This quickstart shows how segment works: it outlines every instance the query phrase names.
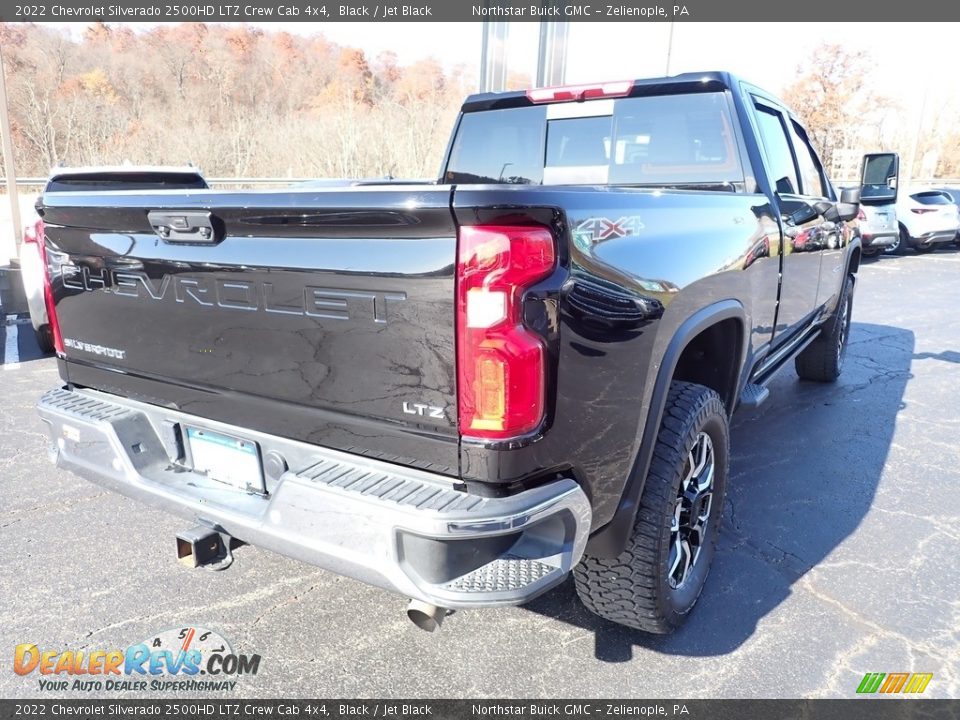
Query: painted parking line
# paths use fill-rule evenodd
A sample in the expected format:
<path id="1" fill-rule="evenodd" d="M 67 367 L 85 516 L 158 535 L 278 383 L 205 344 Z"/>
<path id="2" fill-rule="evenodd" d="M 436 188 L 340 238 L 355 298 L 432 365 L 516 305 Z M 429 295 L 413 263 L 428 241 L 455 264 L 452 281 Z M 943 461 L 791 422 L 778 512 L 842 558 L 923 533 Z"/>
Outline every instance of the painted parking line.
<path id="1" fill-rule="evenodd" d="M 17 315 L 8 315 L 6 318 L 3 371 L 20 369 L 19 344 L 19 327 Z"/>

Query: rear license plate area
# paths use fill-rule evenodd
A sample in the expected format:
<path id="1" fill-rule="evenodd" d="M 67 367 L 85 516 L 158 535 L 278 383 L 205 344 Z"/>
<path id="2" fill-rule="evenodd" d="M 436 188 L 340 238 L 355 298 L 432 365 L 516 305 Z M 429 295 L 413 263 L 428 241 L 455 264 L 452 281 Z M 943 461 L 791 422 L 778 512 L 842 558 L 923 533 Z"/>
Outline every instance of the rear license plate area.
<path id="1" fill-rule="evenodd" d="M 196 472 L 203 474 L 210 479 L 242 492 L 265 494 L 265 489 L 259 445 L 251 441 L 230 435 L 190 426 L 183 426 L 183 435 L 186 441 L 186 454 L 187 464 Z"/>

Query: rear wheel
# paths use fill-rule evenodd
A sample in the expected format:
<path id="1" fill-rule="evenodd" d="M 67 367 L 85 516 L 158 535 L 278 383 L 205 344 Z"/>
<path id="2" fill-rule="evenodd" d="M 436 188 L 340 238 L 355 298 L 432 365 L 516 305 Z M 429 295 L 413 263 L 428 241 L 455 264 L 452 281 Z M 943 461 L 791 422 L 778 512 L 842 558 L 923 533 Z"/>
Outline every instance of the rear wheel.
<path id="1" fill-rule="evenodd" d="M 667 634 L 683 623 L 700 596 L 713 558 L 722 514 L 728 463 L 728 423 L 725 408 L 717 393 L 702 385 L 675 381 L 671 386 L 649 473 L 644 487 L 632 533 L 623 552 L 615 558 L 585 556 L 573 571 L 579 598 L 590 611 L 612 622 L 653 633 Z"/>
<path id="2" fill-rule="evenodd" d="M 824 324 L 818 337 L 795 358 L 795 369 L 800 378 L 821 382 L 834 382 L 841 373 L 846 352 L 852 312 L 854 281 L 852 276 L 847 276 L 836 310 Z"/>
<path id="3" fill-rule="evenodd" d="M 928 245 L 916 245 L 913 249 L 919 254 L 925 254 L 932 253 L 936 249 L 936 245 L 932 244 Z"/>

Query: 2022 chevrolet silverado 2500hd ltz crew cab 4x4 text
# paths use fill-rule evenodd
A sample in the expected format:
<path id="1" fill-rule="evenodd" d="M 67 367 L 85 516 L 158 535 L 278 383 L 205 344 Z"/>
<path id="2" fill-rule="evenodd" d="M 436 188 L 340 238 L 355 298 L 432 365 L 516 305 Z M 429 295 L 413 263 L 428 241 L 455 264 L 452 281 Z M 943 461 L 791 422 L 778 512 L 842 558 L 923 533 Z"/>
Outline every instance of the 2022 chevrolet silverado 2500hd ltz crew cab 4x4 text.
<path id="1" fill-rule="evenodd" d="M 586 607 L 614 622 L 663 633 L 682 623 L 701 592 L 714 552 L 727 478 L 729 416 L 738 405 L 761 402 L 767 378 L 792 357 L 800 377 L 831 382 L 841 371 L 861 250 L 855 228 L 858 189 L 836 196 L 799 120 L 773 97 L 723 72 L 638 81 L 470 96 L 462 108 L 439 181 L 237 192 L 206 190 L 45 193 L 37 205 L 44 224 L 53 323 L 63 384 L 38 402 L 60 467 L 185 518 L 195 527 L 178 538 L 179 555 L 188 562 L 227 561 L 232 537 L 409 596 L 411 618 L 432 630 L 448 608 L 520 604 L 557 585 L 571 570 Z"/>

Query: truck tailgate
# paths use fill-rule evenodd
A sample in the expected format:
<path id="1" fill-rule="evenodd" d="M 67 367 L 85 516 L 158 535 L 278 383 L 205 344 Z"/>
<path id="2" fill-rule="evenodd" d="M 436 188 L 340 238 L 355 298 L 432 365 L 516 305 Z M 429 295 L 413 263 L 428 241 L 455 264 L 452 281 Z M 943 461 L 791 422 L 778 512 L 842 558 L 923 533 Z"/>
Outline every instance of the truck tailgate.
<path id="1" fill-rule="evenodd" d="M 38 208 L 44 221 L 57 311 L 65 346 L 65 372 L 70 382 L 317 444 L 456 474 L 457 456 L 454 330 L 454 280 L 456 237 L 448 187 L 394 186 L 319 190 L 312 188 L 265 192 L 179 191 L 151 192 L 47 193 Z M 196 233 L 194 223 L 210 227 L 209 238 Z M 172 223 L 175 230 L 166 236 L 158 223 Z M 180 233 L 175 226 L 186 223 L 190 230 Z"/>

